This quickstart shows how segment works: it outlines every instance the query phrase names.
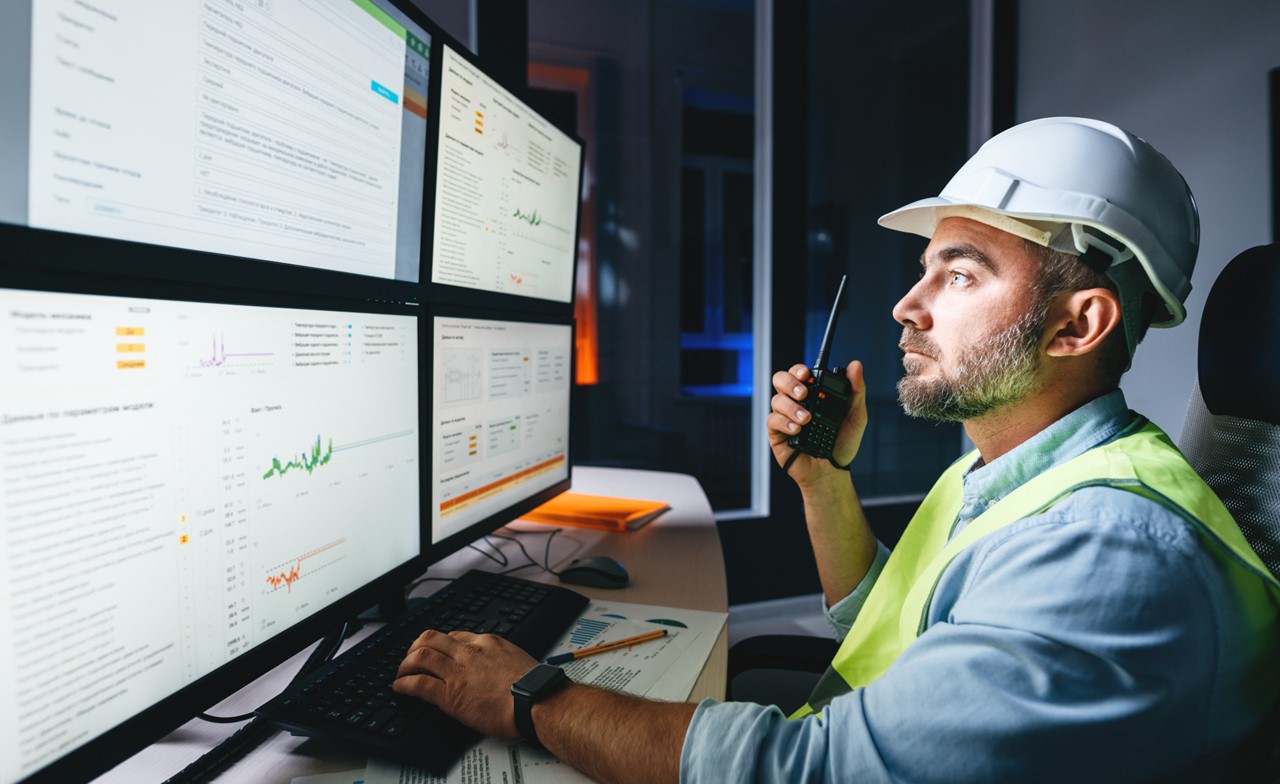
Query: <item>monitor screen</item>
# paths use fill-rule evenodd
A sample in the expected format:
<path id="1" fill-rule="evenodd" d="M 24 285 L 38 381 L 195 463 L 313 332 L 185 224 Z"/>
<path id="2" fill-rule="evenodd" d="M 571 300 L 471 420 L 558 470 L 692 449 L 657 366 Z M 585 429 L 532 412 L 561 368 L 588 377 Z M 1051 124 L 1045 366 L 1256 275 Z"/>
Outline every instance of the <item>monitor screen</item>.
<path id="1" fill-rule="evenodd" d="M 536 504 L 527 502 L 521 510 L 512 509 L 569 480 L 569 407 L 572 373 L 572 326 L 567 324 L 436 316 L 432 320 L 432 543 L 469 540 L 483 523 L 504 524 Z"/>
<path id="2" fill-rule="evenodd" d="M 0 222 L 412 282 L 420 278 L 430 34 L 387 0 L 283 0 L 172 2 L 47 2 L 16 0 L 6 10 L 6 26 L 30 33 L 8 33 L 0 54 L 0 98 L 7 111 L 0 137 L 0 164 L 8 175 L 0 183 Z"/>
<path id="3" fill-rule="evenodd" d="M 444 43 L 439 46 L 441 72 L 431 282 L 565 303 L 572 301 L 582 172 L 582 144 L 554 126 Z"/>
<path id="4" fill-rule="evenodd" d="M 258 647 L 420 555 L 418 318 L 412 315 L 236 305 L 0 288 L 0 719 L 0 783 L 28 776 L 232 661 L 262 653 Z M 177 706 L 178 723 L 206 704 L 194 700 Z"/>

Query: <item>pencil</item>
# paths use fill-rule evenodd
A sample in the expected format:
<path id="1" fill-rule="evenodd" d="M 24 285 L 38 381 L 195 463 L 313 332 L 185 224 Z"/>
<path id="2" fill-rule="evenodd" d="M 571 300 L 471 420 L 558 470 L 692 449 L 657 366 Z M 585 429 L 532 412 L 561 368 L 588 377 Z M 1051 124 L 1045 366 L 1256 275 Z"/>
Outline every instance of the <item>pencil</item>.
<path id="1" fill-rule="evenodd" d="M 665 637 L 668 633 L 667 629 L 662 629 L 576 651 L 551 656 L 546 659 L 546 663 L 555 665 L 564 663 L 585 657 L 629 646 L 651 640 Z"/>

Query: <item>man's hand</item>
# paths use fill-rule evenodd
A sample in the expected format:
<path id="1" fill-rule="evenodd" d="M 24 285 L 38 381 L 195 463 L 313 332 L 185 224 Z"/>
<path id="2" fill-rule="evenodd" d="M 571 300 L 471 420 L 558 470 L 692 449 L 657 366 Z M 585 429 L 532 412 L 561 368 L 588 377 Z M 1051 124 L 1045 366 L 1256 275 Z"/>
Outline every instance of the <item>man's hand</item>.
<path id="1" fill-rule="evenodd" d="M 656 702 L 589 686 L 570 684 L 534 706 L 533 714 L 540 741 L 554 754 L 595 780 L 615 782 L 677 782 L 682 744 L 697 704 Z M 429 630 L 416 640 L 399 669 L 393 688 L 399 693 L 422 698 L 468 726 L 492 737 L 518 738 L 514 722 L 514 703 L 509 687 L 537 663 L 514 644 L 494 636 L 455 632 L 448 635 Z"/>
<path id="2" fill-rule="evenodd" d="M 809 392 L 804 382 L 810 377 L 810 368 L 798 363 L 789 370 L 775 373 L 772 380 L 776 392 L 771 401 L 772 413 L 767 417 L 768 436 L 775 458 L 783 466 L 795 450 L 787 444 L 788 439 L 799 432 L 801 427 L 809 423 L 811 415 L 801 402 Z M 853 391 L 848 412 L 838 431 L 832 458 L 841 465 L 847 465 L 856 455 L 867 424 L 866 391 L 861 362 L 854 359 L 845 370 Z M 797 483 L 803 485 L 834 470 L 826 460 L 820 460 L 802 453 L 787 471 Z"/>
<path id="3" fill-rule="evenodd" d="M 461 632 L 446 634 L 428 630 L 415 641 L 400 666 L 393 687 L 396 692 L 417 697 L 438 706 L 447 714 L 485 735 L 506 738 L 519 737 L 514 722 L 514 705 L 510 687 L 538 662 L 517 646 L 499 637 Z"/>

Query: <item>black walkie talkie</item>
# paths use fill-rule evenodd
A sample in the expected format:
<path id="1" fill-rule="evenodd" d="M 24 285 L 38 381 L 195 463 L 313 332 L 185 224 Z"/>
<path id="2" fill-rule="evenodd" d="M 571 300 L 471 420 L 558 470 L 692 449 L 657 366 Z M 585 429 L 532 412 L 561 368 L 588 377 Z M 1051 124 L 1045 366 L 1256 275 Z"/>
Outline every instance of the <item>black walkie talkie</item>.
<path id="1" fill-rule="evenodd" d="M 842 303 L 846 277 L 842 276 L 817 359 L 811 370 L 811 377 L 806 383 L 808 392 L 802 404 L 811 413 L 811 421 L 802 427 L 801 431 L 787 440 L 789 446 L 818 458 L 830 459 L 833 453 L 837 433 L 848 410 L 852 395 L 852 386 L 841 367 L 833 367 L 829 370 L 824 370 L 829 354 L 830 346 Z"/>

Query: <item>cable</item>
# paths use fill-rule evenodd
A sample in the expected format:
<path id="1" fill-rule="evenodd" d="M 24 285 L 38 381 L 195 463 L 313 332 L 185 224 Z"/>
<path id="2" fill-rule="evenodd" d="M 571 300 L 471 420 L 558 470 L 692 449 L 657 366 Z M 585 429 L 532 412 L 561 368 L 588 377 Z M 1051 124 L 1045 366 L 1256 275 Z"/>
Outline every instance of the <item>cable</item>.
<path id="1" fill-rule="evenodd" d="M 249 720 L 255 718 L 256 714 L 252 713 L 241 714 L 237 716 L 225 717 L 211 715 L 202 712 L 197 714 L 195 717 L 207 722 L 221 724 L 231 724 Z"/>
<path id="2" fill-rule="evenodd" d="M 276 728 L 264 719 L 255 718 L 208 752 L 164 782 L 164 784 L 194 784 L 211 780 L 220 772 L 238 760 L 277 732 Z"/>
<path id="3" fill-rule="evenodd" d="M 224 769 L 237 761 L 277 732 L 277 728 L 265 719 L 246 714 L 252 720 L 200 757 L 166 780 L 164 784 L 194 784 L 211 780 Z M 350 623 L 345 623 L 337 631 L 325 637 L 312 652 L 292 680 L 290 686 L 309 675 L 333 657 L 350 631 L 354 630 Z M 216 717 L 201 713 L 199 718 L 216 723 L 233 723 L 245 717 Z"/>
<path id="4" fill-rule="evenodd" d="M 549 556 L 552 539 L 564 529 L 561 528 L 555 528 L 550 533 L 545 543 L 544 556 L 544 568 L 550 573 L 558 577 L 561 574 L 551 569 L 549 565 Z"/>
<path id="5" fill-rule="evenodd" d="M 478 547 L 474 544 L 468 544 L 468 547 L 504 567 L 509 566 L 509 560 L 503 552 L 489 541 L 489 536 L 487 535 L 481 538 L 487 544 L 498 554 L 496 555 L 486 552 Z"/>
<path id="6" fill-rule="evenodd" d="M 531 566 L 536 566 L 554 576 L 559 576 L 560 572 L 551 569 L 549 565 L 549 556 L 551 543 L 555 536 L 563 531 L 563 528 L 555 528 L 544 533 L 549 533 L 545 544 L 543 564 L 539 564 L 529 553 L 521 541 L 511 536 L 495 533 L 491 535 L 496 538 L 500 538 L 515 542 L 529 562 L 501 574 L 505 574 Z M 539 534 L 545 531 L 532 531 L 504 528 L 514 534 Z"/>
<path id="7" fill-rule="evenodd" d="M 308 658 L 293 680 L 297 680 L 304 675 L 308 674 L 320 665 L 332 659 L 343 641 L 350 633 L 355 631 L 349 622 L 344 624 L 337 632 L 326 636 Z M 230 724 L 253 719 L 256 714 L 252 713 L 241 714 L 237 716 L 226 717 L 216 716 L 201 712 L 195 717 L 211 723 Z"/>
<path id="8" fill-rule="evenodd" d="M 527 562 L 516 567 L 502 572 L 504 574 L 531 566 L 538 566 L 536 559 L 532 557 L 524 546 L 522 542 L 512 536 L 494 533 L 492 537 L 514 542 L 525 557 Z"/>

